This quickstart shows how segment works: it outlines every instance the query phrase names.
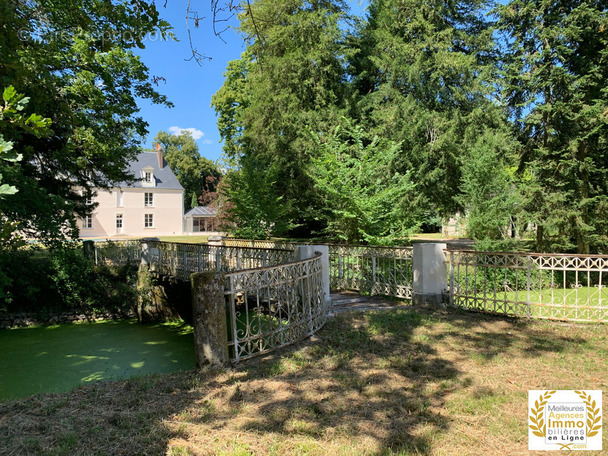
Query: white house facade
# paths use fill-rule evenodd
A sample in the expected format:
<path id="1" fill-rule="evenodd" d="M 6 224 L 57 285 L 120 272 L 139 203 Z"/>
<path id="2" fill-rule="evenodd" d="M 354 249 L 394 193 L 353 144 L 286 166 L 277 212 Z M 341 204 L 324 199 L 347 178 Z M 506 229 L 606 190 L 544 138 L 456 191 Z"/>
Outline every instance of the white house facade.
<path id="1" fill-rule="evenodd" d="M 121 185 L 110 190 L 97 190 L 92 202 L 97 205 L 91 215 L 79 220 L 80 237 L 84 239 L 108 239 L 181 235 L 183 224 L 184 190 L 165 160 L 161 149 L 158 145 L 155 152 L 141 152 L 135 161 L 130 164 L 129 171 L 137 178 L 134 183 Z"/>

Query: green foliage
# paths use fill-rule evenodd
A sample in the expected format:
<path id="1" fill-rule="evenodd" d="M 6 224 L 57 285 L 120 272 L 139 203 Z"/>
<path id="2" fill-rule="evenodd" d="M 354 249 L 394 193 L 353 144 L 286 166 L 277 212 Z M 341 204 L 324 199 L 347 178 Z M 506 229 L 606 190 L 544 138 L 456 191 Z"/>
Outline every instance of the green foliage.
<path id="1" fill-rule="evenodd" d="M 514 0 L 499 8 L 500 20 L 499 25 L 509 38 L 504 65 L 504 96 L 510 106 L 521 143 L 521 166 L 530 176 L 530 182 L 523 192 L 526 197 L 525 209 L 537 226 L 536 248 L 540 250 L 577 251 L 581 253 L 606 251 L 608 244 L 608 175 L 608 91 L 605 84 L 608 79 L 608 17 L 605 3 L 589 1 L 578 2 L 535 0 Z"/>
<path id="2" fill-rule="evenodd" d="M 226 222 L 223 228 L 231 232 L 238 237 L 253 239 L 264 239 L 285 234 L 293 226 L 288 219 L 289 205 L 283 202 L 283 197 L 278 194 L 277 187 L 277 174 L 275 165 L 268 167 L 266 164 L 252 158 L 242 158 L 240 170 L 231 170 L 224 179 L 221 195 L 221 199 L 226 202 L 222 208 Z"/>
<path id="3" fill-rule="evenodd" d="M 59 245 L 49 251 L 50 263 L 50 279 L 52 283 L 52 288 L 59 295 L 62 307 L 77 309 L 82 312 L 89 313 L 99 311 L 109 311 L 118 313 L 127 312 L 133 309 L 137 299 L 136 284 L 137 264 L 128 264 L 121 266 L 114 266 L 102 264 L 94 265 L 91 259 L 85 257 L 81 246 Z"/>
<path id="4" fill-rule="evenodd" d="M 347 108 L 347 101 L 344 68 L 347 49 L 341 24 L 345 17 L 343 4 L 339 1 L 259 0 L 248 5 L 247 11 L 240 16 L 240 31 L 244 34 L 249 45 L 240 59 L 229 64 L 224 85 L 213 97 L 212 102 L 218 116 L 218 127 L 225 145 L 224 150 L 229 165 L 236 168 L 246 168 L 251 162 L 262 163 L 272 169 L 271 176 L 260 176 L 260 183 L 240 190 L 264 187 L 262 182 L 272 181 L 276 203 L 283 206 L 282 211 L 293 224 L 312 224 L 317 199 L 307 172 L 313 142 L 305 127 L 309 126 L 313 131 L 329 131 L 337 122 Z M 242 180 L 235 179 L 230 186 L 234 192 Z M 256 199 L 256 195 L 249 195 L 248 200 Z"/>
<path id="5" fill-rule="evenodd" d="M 89 293 L 92 283 L 88 281 L 93 272 L 93 265 L 91 261 L 83 256 L 81 252 L 69 247 L 62 246 L 53 248 L 50 252 L 50 278 L 53 284 L 53 288 L 59 295 L 62 300 L 68 308 L 89 308 L 94 305 L 93 296 Z"/>
<path id="6" fill-rule="evenodd" d="M 329 235 L 351 240 L 387 243 L 402 235 L 415 226 L 462 209 L 459 198 L 462 162 L 476 145 L 477 137 L 487 131 L 508 136 L 504 113 L 492 100 L 497 73 L 492 25 L 483 18 L 489 7 L 485 0 L 470 0 L 453 3 L 377 0 L 371 2 L 368 19 L 357 23 L 354 33 L 348 32 L 348 19 L 340 2 L 304 3 L 294 0 L 271 2 L 259 0 L 241 16 L 241 29 L 250 43 L 241 59 L 229 64 L 224 85 L 213 98 L 228 164 L 239 168 L 249 158 L 273 166 L 274 195 L 286 206 L 287 217 L 303 226 L 308 236 L 323 228 Z M 333 159 L 315 140 L 334 130 L 344 116 L 372 134 L 360 140 L 359 152 Z M 355 161 L 365 156 L 370 172 L 365 178 L 379 181 L 375 192 L 370 180 L 352 186 L 341 182 Z M 408 174 L 415 180 L 416 191 L 406 191 Z M 390 172 L 388 177 L 373 175 L 373 166 Z M 304 124 L 315 134 L 305 135 Z M 340 148 L 335 139 L 333 149 Z"/>
<path id="7" fill-rule="evenodd" d="M 146 124 L 137 114 L 136 99 L 148 99 L 155 103 L 168 104 L 165 98 L 156 92 L 145 66 L 133 52 L 133 48 L 142 48 L 146 33 L 156 32 L 166 37 L 170 35 L 168 24 L 161 20 L 153 3 L 142 0 L 108 2 L 81 0 L 40 0 L 31 2 L 15 1 L 0 2 L 0 87 L 15 87 L 2 95 L 10 99 L 16 108 L 22 107 L 26 101 L 19 93 L 27 93 L 29 100 L 27 107 L 37 114 L 24 117 L 22 122 L 8 123 L 3 119 L 0 124 L 4 147 L 11 141 L 14 150 L 24 157 L 19 163 L 0 160 L 0 172 L 19 192 L 10 198 L 0 199 L 0 210 L 7 218 L 18 223 L 21 231 L 42 239 L 76 236 L 78 232 L 74 222 L 74 215 L 83 216 L 91 209 L 86 204 L 87 192 L 82 196 L 76 189 L 107 188 L 130 177 L 126 174 L 127 164 L 138 153 L 140 136 L 146 135 Z M 35 131 L 48 124 L 46 117 L 52 122 L 53 134 L 40 136 Z"/>
<path id="8" fill-rule="evenodd" d="M 49 128 L 50 120 L 35 114 L 26 115 L 24 111 L 30 99 L 18 93 L 13 86 L 8 86 L 3 91 L 3 105 L 0 105 L 0 161 L 16 163 L 22 160 L 23 156 L 13 149 L 14 142 L 5 140 L 2 132 L 9 125 L 16 126 L 38 137 L 48 136 L 50 132 Z M 11 255 L 25 244 L 18 232 L 18 224 L 6 218 L 0 209 L 0 256 Z M 3 291 L 13 283 L 10 276 L 0 267 L 0 300 L 3 296 Z M 5 195 L 14 195 L 19 190 L 14 186 L 6 184 L 0 184 L 0 199 Z M 0 183 L 2 180 L 2 174 L 0 174 Z"/>
<path id="9" fill-rule="evenodd" d="M 231 186 L 237 212 L 254 214 L 259 235 L 260 220 L 282 217 L 303 227 L 307 237 L 322 227 L 327 233 L 349 240 L 385 242 L 408 227 L 459 212 L 467 214 L 469 235 L 485 248 L 513 248 L 509 227 L 521 235 L 536 234 L 534 249 L 545 251 L 605 252 L 608 247 L 608 15 L 604 3 L 537 0 L 513 0 L 488 14 L 495 3 L 488 0 L 460 0 L 456 2 L 400 0 L 371 0 L 366 20 L 350 22 L 340 2 L 256 1 L 244 7 L 240 29 L 249 45 L 240 60 L 229 63 L 225 84 L 213 98 L 228 164 L 238 170 Z M 357 161 L 368 167 L 368 161 L 381 169 L 385 166 L 402 178 L 410 174 L 416 191 L 405 191 L 405 181 L 390 182 L 380 177 L 377 195 L 351 175 Z M 344 116 L 368 134 L 357 147 L 355 138 L 331 139 Z M 256 193 L 262 190 L 265 203 L 285 206 L 270 218 L 255 203 Z M 400 210 L 407 200 L 406 219 L 389 214 L 387 201 Z M 369 153 L 375 136 L 383 139 L 373 145 L 384 153 Z M 400 144 L 398 154 L 387 145 Z M 315 134 L 307 136 L 305 125 Z"/>
<path id="10" fill-rule="evenodd" d="M 415 186 L 411 181 L 409 173 L 402 174 L 395 169 L 400 149 L 400 144 L 381 140 L 376 136 L 369 138 L 362 126 L 354 126 L 347 119 L 343 119 L 343 126 L 339 126 L 327 135 L 312 134 L 316 145 L 310 170 L 310 174 L 323 206 L 320 216 L 327 226 L 326 230 L 329 235 L 351 243 L 367 242 L 374 244 L 392 243 L 396 240 L 407 238 L 412 229 L 417 228 L 417 217 L 410 207 L 410 199 Z"/>
<path id="11" fill-rule="evenodd" d="M 475 143 L 464 158 L 462 167 L 461 192 L 457 199 L 464 209 L 466 216 L 467 228 L 467 235 L 475 240 L 478 249 L 485 250 L 508 250 L 510 243 L 509 229 L 514 228 L 513 223 L 520 211 L 521 203 L 514 171 L 514 150 L 516 145 L 509 135 L 486 131 L 476 139 Z"/>
<path id="12" fill-rule="evenodd" d="M 179 135 L 173 135 L 161 130 L 154 139 L 155 143 L 159 143 L 163 146 L 165 159 L 184 188 L 184 199 L 185 209 L 189 209 L 198 205 L 198 199 L 203 191 L 211 192 L 215 192 L 215 181 L 220 178 L 221 174 L 215 163 L 199 154 L 198 146 L 189 131 L 182 131 Z M 213 177 L 215 180 L 209 185 L 208 177 Z"/>
<path id="13" fill-rule="evenodd" d="M 0 310 L 11 312 L 58 313 L 66 311 L 75 311 L 88 314 L 98 312 L 127 313 L 135 307 L 137 298 L 136 283 L 137 266 L 132 264 L 122 266 L 94 265 L 91 260 L 85 257 L 81 245 L 57 244 L 50 248 L 43 249 L 34 247 L 17 249 L 10 252 L 0 252 L 0 270 L 4 272 L 0 279 Z"/>
<path id="14" fill-rule="evenodd" d="M 17 93 L 16 89 L 12 86 L 7 86 L 3 92 L 3 96 L 4 106 L 0 106 L 0 121 L 12 123 L 29 132 L 38 136 L 48 135 L 50 133 L 49 129 L 51 122 L 49 118 L 43 118 L 39 115 L 32 113 L 27 116 L 23 111 L 31 99 L 22 94 Z"/>
<path id="15" fill-rule="evenodd" d="M 13 284 L 14 272 L 4 261 L 14 256 L 25 244 L 25 242 L 18 233 L 17 228 L 17 224 L 8 220 L 4 220 L 0 212 L 0 311 L 3 307 L 2 302 L 5 297 L 6 290 Z"/>
<path id="16" fill-rule="evenodd" d="M 5 139 L 2 133 L 3 127 L 12 124 L 17 126 L 39 137 L 44 136 L 49 134 L 50 119 L 45 119 L 38 115 L 33 113 L 27 116 L 23 111 L 30 99 L 21 94 L 18 94 L 13 86 L 8 86 L 3 91 L 3 105 L 0 105 L 0 159 L 9 162 L 17 162 L 22 160 L 23 156 L 13 149 L 14 143 Z M 4 195 L 14 194 L 18 191 L 16 187 L 3 183 L 0 187 L 0 198 Z M 5 240 L 5 236 L 0 236 L 0 240 Z M 2 175 L 0 173 L 0 183 L 2 179 Z M 5 223 L 4 228 L 8 227 Z M 5 229 L 1 233 L 5 233 Z"/>
<path id="17" fill-rule="evenodd" d="M 369 15 L 352 40 L 359 51 L 349 63 L 355 94 L 353 115 L 369 128 L 373 133 L 401 144 L 401 153 L 397 165 L 404 174 L 407 170 L 414 176 L 417 187 L 417 197 L 412 206 L 420 211 L 448 215 L 462 209 L 456 197 L 460 192 L 461 166 L 464 158 L 475 143 L 475 137 L 486 129 L 505 131 L 501 112 L 491 100 L 496 71 L 493 55 L 495 48 L 491 25 L 483 18 L 489 3 L 483 0 L 462 0 L 457 2 L 400 0 L 373 0 L 370 4 Z"/>

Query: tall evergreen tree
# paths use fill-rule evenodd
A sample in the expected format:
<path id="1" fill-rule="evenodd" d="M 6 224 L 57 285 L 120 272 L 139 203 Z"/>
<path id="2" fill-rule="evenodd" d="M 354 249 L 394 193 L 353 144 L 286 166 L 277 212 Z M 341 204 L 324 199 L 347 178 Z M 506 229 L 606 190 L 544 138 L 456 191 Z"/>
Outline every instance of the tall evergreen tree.
<path id="1" fill-rule="evenodd" d="M 371 0 L 368 19 L 352 41 L 358 51 L 350 63 L 353 85 L 359 95 L 352 114 L 368 125 L 378 136 L 402 143 L 399 167 L 403 173 L 409 171 L 416 186 L 417 198 L 412 202 L 417 209 L 448 215 L 462 209 L 459 198 L 462 160 L 476 143 L 476 138 L 489 130 L 502 132 L 507 130 L 504 113 L 493 100 L 496 52 L 492 26 L 483 17 L 489 6 L 487 0 L 467 0 L 453 1 L 433 0 L 421 2 L 412 0 Z"/>
<path id="2" fill-rule="evenodd" d="M 527 200 L 526 208 L 530 218 L 537 224 L 536 248 L 561 251 L 575 249 L 580 253 L 588 253 L 592 250 L 605 252 L 608 247 L 608 54 L 608 2 L 593 0 L 576 1 L 514 0 L 499 9 L 501 29 L 507 33 L 508 52 L 505 64 L 505 95 L 509 102 L 522 145 L 521 166 L 532 177 L 526 190 Z"/>
<path id="3" fill-rule="evenodd" d="M 289 208 L 288 218 L 307 225 L 312 219 L 311 215 L 315 200 L 312 183 L 306 173 L 313 144 L 306 127 L 316 131 L 326 131 L 338 122 L 345 106 L 344 59 L 346 50 L 340 25 L 344 18 L 344 4 L 335 0 L 258 0 L 250 5 L 241 16 L 241 32 L 245 34 L 249 44 L 241 59 L 229 64 L 224 85 L 215 95 L 212 102 L 219 117 L 218 125 L 225 144 L 225 152 L 229 161 L 236 168 L 262 164 L 273 169 L 273 189 L 275 200 Z M 243 180 L 232 178 L 232 194 L 244 195 L 233 187 Z M 276 229 L 291 225 L 283 223 L 270 224 Z M 246 174 L 255 178 L 255 170 L 245 170 Z M 235 209 L 241 203 L 234 201 Z M 259 186 L 246 186 L 252 190 Z"/>

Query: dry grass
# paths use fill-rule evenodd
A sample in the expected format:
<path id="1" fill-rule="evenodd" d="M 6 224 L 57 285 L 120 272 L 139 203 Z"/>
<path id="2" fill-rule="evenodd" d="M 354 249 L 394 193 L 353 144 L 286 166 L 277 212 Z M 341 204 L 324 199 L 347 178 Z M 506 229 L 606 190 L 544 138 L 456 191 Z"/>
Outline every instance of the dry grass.
<path id="1" fill-rule="evenodd" d="M 331 321 L 313 340 L 271 357 L 251 361 L 234 368 L 213 369 L 94 385 L 68 393 L 39 396 L 0 405 L 0 454 L 52 454 L 287 455 L 434 455 L 527 454 L 527 389 L 607 389 L 608 327 L 509 320 L 495 317 L 451 311 L 431 312 L 405 307 L 399 310 L 346 314 Z M 607 432 L 604 433 L 604 448 L 608 448 Z"/>

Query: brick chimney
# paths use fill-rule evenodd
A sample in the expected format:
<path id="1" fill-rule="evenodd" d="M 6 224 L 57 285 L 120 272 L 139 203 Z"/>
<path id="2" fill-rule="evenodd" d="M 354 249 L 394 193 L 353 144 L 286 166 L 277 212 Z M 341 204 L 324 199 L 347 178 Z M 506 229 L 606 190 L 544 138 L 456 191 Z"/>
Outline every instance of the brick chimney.
<path id="1" fill-rule="evenodd" d="M 156 148 L 157 155 L 159 167 L 161 169 L 163 169 L 164 163 L 163 151 L 162 147 L 160 143 L 157 143 Z"/>

